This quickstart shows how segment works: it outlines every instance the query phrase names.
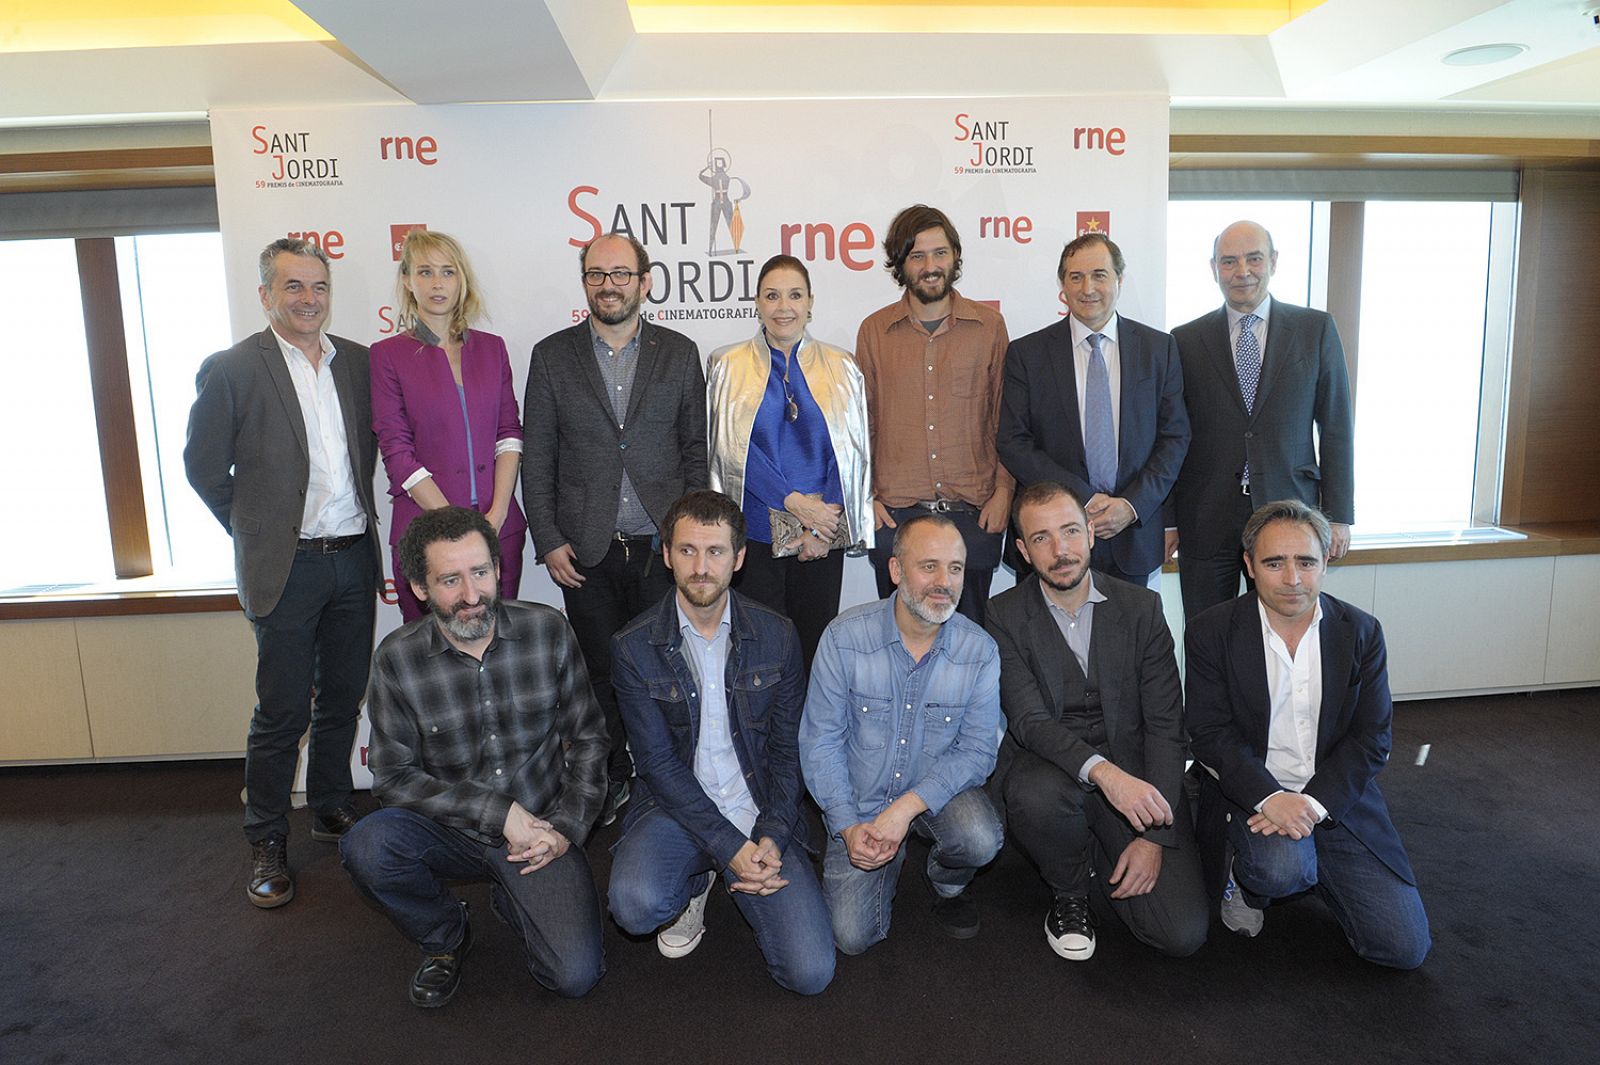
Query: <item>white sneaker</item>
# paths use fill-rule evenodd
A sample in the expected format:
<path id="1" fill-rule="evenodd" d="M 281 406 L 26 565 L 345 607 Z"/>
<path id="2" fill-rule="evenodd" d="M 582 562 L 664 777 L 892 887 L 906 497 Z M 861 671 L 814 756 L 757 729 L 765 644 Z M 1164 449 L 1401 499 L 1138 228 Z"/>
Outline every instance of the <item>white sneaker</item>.
<path id="1" fill-rule="evenodd" d="M 714 874 L 710 877 L 705 889 L 691 899 L 675 921 L 658 932 L 656 939 L 660 953 L 667 958 L 682 958 L 693 952 L 702 940 L 704 932 L 704 910 L 712 885 L 716 879 Z"/>
<path id="2" fill-rule="evenodd" d="M 1245 901 L 1232 873 L 1233 863 L 1231 853 L 1228 860 L 1228 874 L 1220 905 L 1220 915 L 1222 922 L 1230 931 L 1250 937 L 1258 935 L 1264 927 L 1264 914 L 1262 910 L 1249 906 Z"/>

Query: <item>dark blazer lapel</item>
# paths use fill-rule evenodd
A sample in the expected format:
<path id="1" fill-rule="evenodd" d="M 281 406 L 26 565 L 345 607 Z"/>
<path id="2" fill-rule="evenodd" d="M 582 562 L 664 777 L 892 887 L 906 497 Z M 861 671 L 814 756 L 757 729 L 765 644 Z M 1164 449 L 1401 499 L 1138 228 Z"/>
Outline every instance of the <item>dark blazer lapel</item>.
<path id="1" fill-rule="evenodd" d="M 1101 697 L 1102 715 L 1109 749 L 1115 750 L 1123 713 L 1126 709 L 1121 683 L 1127 673 L 1126 660 L 1132 649 L 1127 638 L 1129 631 L 1124 600 L 1114 591 L 1102 590 L 1107 598 L 1095 605 L 1089 660 Z"/>
<path id="2" fill-rule="evenodd" d="M 1318 729 L 1317 752 L 1324 752 L 1345 730 L 1348 723 L 1340 720 L 1342 706 L 1348 691 L 1346 680 L 1351 676 L 1355 649 L 1354 631 L 1348 616 L 1330 596 L 1322 595 L 1320 600 L 1324 615 L 1320 624 L 1321 672 L 1321 699 Z"/>
<path id="3" fill-rule="evenodd" d="M 572 347 L 574 359 L 579 372 L 589 383 L 595 396 L 600 402 L 608 424 L 615 425 L 616 419 L 610 397 L 607 392 L 606 385 L 593 350 L 591 327 L 586 324 L 572 330 Z"/>
<path id="4" fill-rule="evenodd" d="M 1118 469 L 1117 484 L 1119 488 L 1123 485 L 1125 472 L 1130 477 L 1139 470 L 1141 463 L 1132 452 L 1142 434 L 1132 430 L 1142 421 L 1142 412 L 1146 405 L 1143 401 L 1143 382 L 1147 376 L 1148 356 L 1143 336 L 1124 319 L 1119 319 L 1120 406 L 1118 422 Z"/>
<path id="5" fill-rule="evenodd" d="M 362 442 L 364 435 L 369 436 L 374 432 L 371 423 L 363 425 L 357 415 L 361 405 L 355 395 L 355 383 L 349 353 L 339 350 L 338 341 L 334 341 L 336 353 L 329 366 L 333 375 L 347 438 L 347 450 L 359 499 L 365 504 L 367 500 L 367 493 L 362 484 L 363 476 Z"/>
<path id="6" fill-rule="evenodd" d="M 1257 596 L 1252 594 L 1236 600 L 1233 608 L 1232 649 L 1233 664 L 1243 690 L 1239 692 L 1248 726 L 1246 733 L 1248 739 L 1264 754 L 1270 730 L 1271 702 L 1267 679 L 1266 653 L 1262 636 Z"/>
<path id="7" fill-rule="evenodd" d="M 1267 327 L 1267 339 L 1262 376 L 1257 392 L 1256 411 L 1262 411 L 1276 384 L 1286 374 L 1294 335 L 1302 321 L 1294 308 L 1273 300 Z"/>
<path id="8" fill-rule="evenodd" d="M 630 424 L 634 421 L 645 393 L 650 390 L 656 366 L 660 357 L 660 339 L 657 331 L 641 320 L 639 329 L 638 362 L 635 371 L 625 422 Z"/>
<path id="9" fill-rule="evenodd" d="M 296 390 L 281 348 L 270 326 L 258 336 L 260 357 L 264 366 L 277 391 L 286 411 L 287 418 L 303 455 L 309 460 L 309 446 L 306 426 Z"/>
<path id="10" fill-rule="evenodd" d="M 1048 371 L 1060 398 L 1059 413 L 1065 424 L 1064 432 L 1069 440 L 1081 441 L 1083 433 L 1082 425 L 1081 400 L 1077 393 L 1075 362 L 1070 319 L 1064 318 L 1051 328 L 1044 354 L 1048 365 Z M 1082 468 L 1072 471 L 1087 478 L 1087 466 L 1080 444 L 1072 449 L 1072 453 L 1079 456 L 1078 465 Z"/>
<path id="11" fill-rule="evenodd" d="M 1059 720 L 1064 697 L 1059 669 L 1052 667 L 1061 661 L 1061 656 L 1072 654 L 1042 598 L 1037 575 L 1031 578 L 1033 588 L 1025 593 L 1026 633 L 1030 651 L 1034 660 L 1043 667 L 1037 672 L 1051 711 Z"/>

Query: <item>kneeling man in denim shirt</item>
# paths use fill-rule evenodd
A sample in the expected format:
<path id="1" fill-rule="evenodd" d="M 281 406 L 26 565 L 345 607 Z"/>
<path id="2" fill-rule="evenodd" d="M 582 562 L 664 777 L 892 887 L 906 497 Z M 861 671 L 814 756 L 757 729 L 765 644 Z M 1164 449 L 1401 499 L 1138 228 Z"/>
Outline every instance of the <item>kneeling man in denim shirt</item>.
<path id="1" fill-rule="evenodd" d="M 847 610 L 827 628 L 816 655 L 799 739 L 806 783 L 822 809 L 830 836 L 825 854 L 824 883 L 838 948 L 854 956 L 886 937 L 908 829 L 933 840 L 926 871 L 935 892 L 934 917 L 952 938 L 970 938 L 979 932 L 978 906 L 967 888 L 978 869 L 992 860 L 1003 842 L 1001 822 L 981 787 L 995 766 L 1001 725 L 999 698 L 1000 664 L 996 644 L 979 626 L 955 612 L 962 593 L 965 547 L 958 528 L 941 514 L 928 514 L 900 523 L 888 569 L 898 590 L 887 599 Z"/>
<path id="2" fill-rule="evenodd" d="M 757 939 L 770 974 L 781 987 L 803 994 L 819 994 L 833 977 L 835 957 L 827 909 L 805 846 L 797 736 L 805 688 L 798 637 L 791 621 L 728 588 L 745 555 L 746 523 L 739 506 L 721 493 L 701 489 L 676 500 L 662 524 L 663 552 L 677 587 L 656 605 L 613 636 L 613 682 L 640 783 L 615 852 L 610 884 L 610 912 L 623 929 L 635 935 L 655 931 L 658 948 L 668 959 L 685 957 L 703 937 L 705 903 L 719 875 Z"/>

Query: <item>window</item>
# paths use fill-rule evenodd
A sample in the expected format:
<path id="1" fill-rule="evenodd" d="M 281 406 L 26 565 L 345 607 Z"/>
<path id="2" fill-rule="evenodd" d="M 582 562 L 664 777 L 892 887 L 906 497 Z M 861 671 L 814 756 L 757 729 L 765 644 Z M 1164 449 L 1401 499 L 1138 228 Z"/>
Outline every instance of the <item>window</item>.
<path id="1" fill-rule="evenodd" d="M 117 292 L 101 292 L 79 264 L 85 246 L 112 238 L 0 240 L 0 286 L 33 320 L 46 324 L 32 346 L 8 347 L 8 385 L 0 402 L 0 447 L 7 456 L 8 494 L 25 502 L 0 534 L 0 595 L 24 595 L 112 583 L 117 573 L 113 532 L 119 520 L 108 505 L 101 452 L 124 441 L 136 449 L 155 579 L 162 585 L 232 585 L 232 547 L 225 533 L 189 487 L 182 468 L 182 452 L 196 369 L 205 356 L 231 344 L 218 232 L 115 237 Z M 132 410 L 107 411 L 104 384 L 95 378 L 109 369 L 123 373 L 119 355 L 90 351 L 86 321 L 107 302 L 122 322 Z M 35 523 L 25 520 L 26 506 L 49 508 Z"/>

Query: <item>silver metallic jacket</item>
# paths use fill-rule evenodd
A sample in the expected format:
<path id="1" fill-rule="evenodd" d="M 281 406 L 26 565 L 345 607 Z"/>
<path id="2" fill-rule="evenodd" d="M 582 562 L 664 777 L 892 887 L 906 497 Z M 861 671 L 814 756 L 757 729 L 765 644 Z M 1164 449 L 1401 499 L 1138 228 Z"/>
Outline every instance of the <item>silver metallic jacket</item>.
<path id="1" fill-rule="evenodd" d="M 869 546 L 874 535 L 869 437 L 863 376 L 849 352 L 804 336 L 795 359 L 811 394 L 823 414 L 840 475 L 844 516 L 855 554 Z M 771 370 L 771 355 L 762 330 L 752 340 L 718 349 L 708 359 L 709 486 L 743 505 L 745 464 L 754 420 L 764 396 Z"/>

